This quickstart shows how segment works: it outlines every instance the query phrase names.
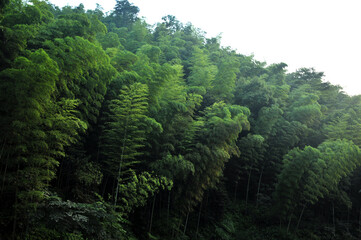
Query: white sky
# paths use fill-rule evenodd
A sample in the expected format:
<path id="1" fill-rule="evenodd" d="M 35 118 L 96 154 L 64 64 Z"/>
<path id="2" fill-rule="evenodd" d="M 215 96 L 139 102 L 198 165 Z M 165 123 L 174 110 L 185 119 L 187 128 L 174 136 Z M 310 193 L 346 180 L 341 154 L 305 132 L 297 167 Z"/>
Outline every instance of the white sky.
<path id="1" fill-rule="evenodd" d="M 323 71 L 326 75 L 325 80 L 342 86 L 349 95 L 361 94 L 361 60 L 361 0 L 355 0 L 222 0 L 128 0 L 140 8 L 139 16 L 144 16 L 148 24 L 153 24 L 160 21 L 162 16 L 173 15 L 181 22 L 185 23 L 189 22 L 206 32 L 208 37 L 215 37 L 222 32 L 222 46 L 229 46 L 242 54 L 254 54 L 256 60 L 265 61 L 269 64 L 283 62 L 288 64 L 288 71 L 292 72 L 301 67 L 313 67 L 318 71 Z M 115 0 L 49 0 L 58 6 L 68 5 L 77 7 L 82 1 L 86 8 L 94 9 L 97 2 L 104 8 L 104 12 L 112 10 L 115 5 Z"/>

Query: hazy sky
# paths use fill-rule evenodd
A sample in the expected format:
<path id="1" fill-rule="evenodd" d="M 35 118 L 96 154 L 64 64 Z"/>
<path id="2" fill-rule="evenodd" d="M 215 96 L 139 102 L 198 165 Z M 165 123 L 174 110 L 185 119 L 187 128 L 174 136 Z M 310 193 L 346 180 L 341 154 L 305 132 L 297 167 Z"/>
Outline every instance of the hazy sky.
<path id="1" fill-rule="evenodd" d="M 254 54 L 256 60 L 265 61 L 269 64 L 283 62 L 288 64 L 288 71 L 292 72 L 301 67 L 313 67 L 318 71 L 323 71 L 326 75 L 325 80 L 335 84 L 341 85 L 348 94 L 361 94 L 361 37 L 361 0 L 355 0 L 226 0 L 220 1 L 204 0 L 128 0 L 140 8 L 139 16 L 144 16 L 149 25 L 161 21 L 161 17 L 169 14 L 176 16 L 178 20 L 184 23 L 190 22 L 195 26 L 207 32 L 207 37 L 214 37 L 221 33 L 223 46 L 229 46 L 243 54 Z M 111 10 L 115 4 L 115 0 L 70 0 L 51 0 L 55 5 L 62 6 L 69 4 L 70 6 L 79 5 L 82 1 L 86 8 L 94 9 L 96 1 L 103 7 L 105 12 Z"/>

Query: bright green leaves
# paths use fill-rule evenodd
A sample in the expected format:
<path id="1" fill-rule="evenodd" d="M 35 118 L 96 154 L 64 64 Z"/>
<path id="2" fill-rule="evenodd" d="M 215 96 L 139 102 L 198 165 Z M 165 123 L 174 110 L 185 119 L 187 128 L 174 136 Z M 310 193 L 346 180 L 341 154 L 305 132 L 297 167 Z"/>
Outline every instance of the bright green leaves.
<path id="1" fill-rule="evenodd" d="M 122 51 L 118 49 L 114 48 L 109 48 L 105 51 L 109 56 L 110 57 L 112 66 L 116 68 L 117 69 L 119 73 L 123 74 L 123 71 L 129 71 L 134 63 L 138 60 L 138 57 L 134 54 L 128 51 Z M 130 83 L 129 79 L 128 82 L 127 81 L 123 81 L 124 83 Z M 138 74 L 134 72 L 133 74 Z"/>
<path id="2" fill-rule="evenodd" d="M 153 46 L 146 44 L 148 45 L 144 45 L 138 49 L 140 50 L 137 51 L 137 55 L 142 56 L 144 56 L 148 58 L 150 62 L 158 63 L 159 62 L 159 58 L 161 53 L 161 51 L 159 47 Z"/>
<path id="3" fill-rule="evenodd" d="M 190 60 L 191 64 L 190 70 L 190 74 L 187 80 L 189 86 L 192 91 L 201 95 L 205 95 L 206 91 L 207 91 L 211 88 L 211 84 L 215 78 L 217 71 L 217 67 L 211 64 L 208 56 L 205 51 L 195 47 L 193 51 L 193 54 Z"/>
<path id="4" fill-rule="evenodd" d="M 78 102 L 70 101 L 64 99 L 57 101 L 54 97 L 59 71 L 56 62 L 49 58 L 50 57 L 42 49 L 30 54 L 29 58 L 21 57 L 17 58 L 14 63 L 14 68 L 7 69 L 0 73 L 2 80 L 0 88 L 1 90 L 1 100 L 2 104 L 1 111 L 7 117 L 2 119 L 2 125 L 4 136 L 4 144 L 8 145 L 7 150 L 9 159 L 11 159 L 9 166 L 9 174 L 13 176 L 8 179 L 17 183 L 10 182 L 7 184 L 14 184 L 19 190 L 18 196 L 25 203 L 30 203 L 40 201 L 44 196 L 44 191 L 49 183 L 55 176 L 56 166 L 58 166 L 57 158 L 65 156 L 65 147 L 77 141 L 77 133 L 86 128 L 85 124 L 75 116 L 75 112 Z"/>
<path id="5" fill-rule="evenodd" d="M 23 134 L 29 133 L 31 132 L 27 123 L 34 125 L 41 124 L 42 119 L 51 106 L 50 103 L 51 97 L 55 90 L 55 84 L 59 71 L 55 62 L 49 58 L 47 54 L 42 50 L 32 53 L 28 59 L 24 57 L 18 57 L 14 63 L 14 68 L 9 68 L 1 72 L 1 78 L 2 80 L 0 84 L 1 94 L 1 100 L 2 104 L 1 111 L 4 114 L 5 124 L 0 127 L 4 128 L 4 133 L 15 134 L 8 127 L 13 125 L 18 133 L 16 133 L 14 137 L 20 141 L 23 141 Z M 35 134 L 40 137 L 44 135 L 41 134 Z M 28 128 L 30 131 L 22 132 Z"/>
<path id="6" fill-rule="evenodd" d="M 234 95 L 235 88 L 236 74 L 239 73 L 240 61 L 232 52 L 223 51 L 227 52 L 223 54 L 225 56 L 221 56 L 217 65 L 218 70 L 216 75 L 212 84 L 212 88 L 208 97 L 214 101 L 224 101 L 228 103 L 232 103 Z"/>
<path id="7" fill-rule="evenodd" d="M 38 31 L 41 18 L 42 12 L 36 5 L 42 5 L 41 3 L 37 3 L 33 5 L 26 5 L 19 1 L 12 1 L 8 5 L 6 11 L 4 15 L 0 15 L 0 19 L 1 31 L 0 36 L 2 43 L 0 47 L 0 60 L 1 70 L 5 68 L 10 66 L 11 62 L 24 51 L 27 46 L 29 39 L 31 39 L 36 35 Z"/>
<path id="8" fill-rule="evenodd" d="M 278 120 L 282 118 L 283 112 L 278 106 L 274 105 L 270 106 L 272 107 L 262 107 L 258 113 L 258 117 L 255 122 L 255 125 L 253 131 L 256 133 L 266 137 L 271 134 L 272 131 L 274 131 L 274 127 Z"/>
<path id="9" fill-rule="evenodd" d="M 242 79 L 237 83 L 237 87 L 235 97 L 235 103 L 246 106 L 250 109 L 253 115 L 257 115 L 259 110 L 263 107 L 269 107 L 272 103 L 272 95 L 273 95 L 271 87 L 266 83 L 265 78 L 268 76 L 264 75 L 263 76 L 250 79 Z"/>
<path id="10" fill-rule="evenodd" d="M 317 187 L 316 185 L 317 178 L 322 171 L 324 166 L 325 168 L 324 161 L 320 159 L 320 151 L 311 147 L 306 147 L 303 151 L 299 149 L 295 149 L 289 152 L 284 158 L 283 169 L 279 176 L 279 181 L 276 187 L 276 203 L 282 213 L 290 213 L 303 199 L 306 203 L 310 203 L 316 200 L 322 193 L 318 190 L 312 195 L 310 191 L 313 187 Z"/>
<path id="11" fill-rule="evenodd" d="M 297 148 L 290 151 L 284 158 L 284 163 L 282 171 L 279 176 L 279 181 L 276 188 L 276 202 L 281 212 L 290 214 L 294 208 L 300 205 L 310 204 L 314 204 L 321 198 L 323 198 L 332 192 L 336 192 L 339 183 L 342 178 L 348 176 L 361 164 L 360 159 L 361 153 L 359 148 L 351 142 L 346 140 L 338 140 L 336 141 L 327 141 L 323 143 L 316 149 L 311 147 L 305 147 L 304 151 Z"/>
<path id="12" fill-rule="evenodd" d="M 322 153 L 322 157 L 325 161 L 327 165 L 327 170 L 324 177 L 325 179 L 325 184 L 329 184 L 328 191 L 335 191 L 337 186 L 341 179 L 345 177 L 350 175 L 360 164 L 360 151 L 359 147 L 355 145 L 352 141 L 344 140 L 337 140 L 335 141 L 327 141 L 321 144 L 318 148 Z"/>
<path id="13" fill-rule="evenodd" d="M 279 213 L 293 217 L 302 206 L 315 204 L 325 197 L 324 213 L 330 200 L 338 200 L 349 207 L 359 200 L 358 185 L 352 186 L 353 196 L 349 197 L 346 192 L 345 181 L 360 164 L 360 151 L 352 142 L 361 145 L 360 97 L 349 97 L 340 91 L 340 87 L 322 82 L 322 74 L 310 69 L 301 69 L 294 73 L 286 74 L 286 64 L 282 63 L 269 65 L 221 46 L 220 37 L 205 39 L 205 33 L 190 24 L 183 25 L 172 16 L 167 16 L 154 30 L 143 20 L 137 18 L 138 9 L 127 1 L 119 0 L 114 12 L 104 16 L 99 5 L 95 11 L 85 11 L 84 6 L 55 8 L 47 3 L 33 0 L 31 4 L 16 0 L 11 0 L 1 12 L 0 95 L 0 177 L 1 227 L 21 232 L 23 226 L 29 229 L 30 237 L 45 236 L 49 238 L 76 238 L 123 239 L 126 234 L 124 215 L 131 216 L 136 208 L 144 207 L 132 217 L 141 230 L 138 237 L 151 237 L 175 239 L 194 232 L 195 224 L 187 229 L 187 224 L 196 222 L 196 217 L 192 210 L 198 206 L 197 238 L 208 238 L 202 228 L 207 221 L 211 227 L 232 198 L 236 206 L 243 197 L 236 192 L 244 192 L 247 209 L 230 227 L 215 228 L 218 235 L 231 236 L 223 231 L 236 232 L 244 214 L 251 215 L 253 211 L 252 204 L 256 203 L 257 212 L 269 206 L 273 190 Z M 84 204 L 45 199 L 52 190 L 73 201 L 96 202 L 100 193 L 108 203 Z M 152 234 L 144 234 L 144 225 L 150 215 L 148 227 L 154 222 Z M 45 200 L 38 212 L 29 214 L 30 207 L 41 204 Z M 166 212 L 168 223 L 164 225 L 159 221 Z M 32 228 L 38 223 L 31 220 L 38 220 L 42 225 L 38 228 Z M 340 206 L 336 206 L 336 215 L 341 213 Z M 354 213 L 349 216 L 355 221 Z"/>
<path id="14" fill-rule="evenodd" d="M 145 127 L 146 114 L 148 107 L 148 88 L 146 85 L 139 83 L 135 83 L 129 86 L 125 86 L 120 90 L 120 94 L 116 99 L 110 100 L 107 106 L 108 109 L 100 138 L 101 161 L 103 165 L 103 169 L 109 177 L 113 178 L 117 182 L 116 186 L 114 200 L 114 205 L 117 205 L 119 189 L 121 188 L 121 177 L 127 176 L 123 174 L 128 172 L 138 163 L 137 158 L 143 154 L 141 150 L 144 146 L 146 138 L 146 125 Z"/>
<path id="15" fill-rule="evenodd" d="M 129 213 L 137 207 L 144 206 L 149 198 L 159 191 L 162 190 L 171 190 L 173 183 L 172 181 L 164 177 L 158 177 L 151 174 L 147 172 L 143 172 L 137 175 L 132 170 L 131 175 L 128 183 L 121 184 L 119 188 L 120 193 L 121 197 L 120 202 L 120 208 L 122 213 L 127 214 Z"/>
<path id="16" fill-rule="evenodd" d="M 191 162 L 186 160 L 182 155 L 174 156 L 170 155 L 172 154 L 168 154 L 161 159 L 162 160 L 157 161 L 151 165 L 151 168 L 159 174 L 159 175 L 167 177 L 168 179 L 172 179 L 174 181 L 179 180 L 183 181 L 191 174 L 193 175 L 195 171 L 194 166 Z"/>
<path id="17" fill-rule="evenodd" d="M 78 13 L 74 12 L 70 14 L 59 15 L 57 19 L 44 28 L 42 34 L 47 35 L 47 39 L 63 38 L 68 37 L 74 37 L 79 36 L 92 41 L 97 33 L 105 33 L 106 29 L 105 25 L 98 20 L 96 16 L 93 15 L 89 16 L 84 13 Z"/>
<path id="18" fill-rule="evenodd" d="M 250 114 L 249 110 L 247 108 L 235 105 L 227 105 L 222 102 L 213 104 L 211 107 L 206 108 L 204 112 L 204 116 L 198 119 L 203 123 L 203 127 L 199 133 L 199 139 L 208 144 L 221 144 L 225 142 L 229 141 L 230 143 L 237 140 L 238 134 L 243 130 L 249 130 L 249 124 L 247 118 Z"/>
<path id="19" fill-rule="evenodd" d="M 24 25 L 35 25 L 40 24 L 44 22 L 48 22 L 54 17 L 50 11 L 49 6 L 45 2 L 33 1 L 31 5 L 29 4 L 25 4 L 21 1 L 11 1 L 7 7 L 9 8 L 5 15 L 3 20 L 2 18 L 2 24 L 7 27 L 21 24 Z"/>
<path id="20" fill-rule="evenodd" d="M 212 105 L 204 110 L 203 116 L 198 118 L 194 123 L 195 133 L 192 144 L 184 158 L 194 163 L 195 175 L 188 178 L 189 185 L 185 190 L 186 202 L 182 203 L 185 211 L 191 209 L 202 199 L 204 191 L 215 186 L 218 182 L 223 173 L 224 164 L 233 155 L 238 155 L 239 151 L 236 145 L 236 141 L 240 132 L 244 129 L 249 129 L 249 124 L 247 118 L 250 113 L 247 108 L 234 105 L 230 105 L 220 102 Z"/>
<path id="21" fill-rule="evenodd" d="M 104 50 L 108 48 L 123 48 L 123 47 L 120 42 L 119 38 L 117 34 L 113 32 L 110 32 L 105 34 L 106 33 L 101 34 L 101 33 L 97 35 L 97 39 L 101 44 Z"/>
<path id="22" fill-rule="evenodd" d="M 108 57 L 101 48 L 80 37 L 72 38 L 68 37 L 64 39 L 57 39 L 54 41 L 48 41 L 44 44 L 50 54 L 57 62 L 61 71 L 60 80 L 58 84 L 59 94 L 68 98 L 76 99 L 80 99 L 79 110 L 81 114 L 81 119 L 89 124 L 92 124 L 96 122 L 100 107 L 103 101 L 107 86 L 115 73 L 115 69 L 111 65 Z"/>
<path id="23" fill-rule="evenodd" d="M 303 85 L 303 86 L 291 92 L 290 96 L 292 103 L 289 107 L 289 112 L 287 115 L 291 120 L 295 120 L 307 125 L 307 126 L 311 127 L 316 124 L 317 124 L 320 119 L 322 115 L 321 106 L 318 102 L 319 98 L 317 94 L 311 93 L 311 86 L 307 85 Z"/>
<path id="24" fill-rule="evenodd" d="M 101 152 L 103 157 L 102 161 L 105 165 L 106 172 L 115 178 L 120 177 L 117 173 L 134 165 L 136 157 L 142 154 L 139 150 L 144 146 L 145 137 L 145 130 L 143 124 L 146 117 L 148 89 L 146 85 L 138 83 L 136 83 L 128 87 L 126 86 L 121 89 L 118 98 L 112 100 L 107 104 L 108 112 L 103 127 L 100 143 Z"/>
<path id="25" fill-rule="evenodd" d="M 2 73 L 2 78 L 5 80 L 0 83 L 2 84 L 1 88 L 3 92 L 2 96 L 11 95 L 13 98 L 3 99 L 5 101 L 14 101 L 14 104 L 9 104 L 13 107 L 17 105 L 22 107 L 23 109 L 30 108 L 36 109 L 39 113 L 31 116 L 35 117 L 38 116 L 45 111 L 45 106 L 50 99 L 51 94 L 55 91 L 55 84 L 59 71 L 55 62 L 49 58 L 49 57 L 43 50 L 39 50 L 30 55 L 29 59 L 22 57 L 17 58 L 14 63 L 14 68 L 5 69 Z"/>
<path id="26" fill-rule="evenodd" d="M 352 140 L 357 146 L 361 146 L 361 121 L 360 102 L 360 96 L 354 96 L 343 104 L 347 103 L 347 109 L 338 110 L 330 117 L 330 121 L 326 123 L 323 127 L 323 131 L 329 139 L 335 139 L 342 138 Z"/>

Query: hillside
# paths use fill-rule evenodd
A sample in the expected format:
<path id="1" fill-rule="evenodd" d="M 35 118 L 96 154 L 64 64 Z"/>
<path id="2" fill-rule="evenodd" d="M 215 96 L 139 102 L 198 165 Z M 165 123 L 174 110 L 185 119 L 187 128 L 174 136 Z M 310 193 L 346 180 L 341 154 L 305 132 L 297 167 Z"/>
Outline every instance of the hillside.
<path id="1" fill-rule="evenodd" d="M 359 239 L 361 235 L 361 150 L 361 96 L 349 96 L 339 87 L 323 81 L 323 73 L 311 68 L 303 68 L 291 73 L 287 72 L 287 63 L 265 63 L 221 45 L 219 38 L 206 38 L 203 32 L 191 24 L 183 24 L 173 16 L 167 15 L 154 27 L 138 17 L 139 8 L 124 0 L 119 0 L 111 13 L 105 16 L 100 7 L 94 10 L 85 10 L 84 6 L 59 8 L 45 1 L 6 0 L 0 3 L 0 221 L 0 239 L 119 239 L 124 240 L 163 239 L 212 239 L 297 240 Z"/>

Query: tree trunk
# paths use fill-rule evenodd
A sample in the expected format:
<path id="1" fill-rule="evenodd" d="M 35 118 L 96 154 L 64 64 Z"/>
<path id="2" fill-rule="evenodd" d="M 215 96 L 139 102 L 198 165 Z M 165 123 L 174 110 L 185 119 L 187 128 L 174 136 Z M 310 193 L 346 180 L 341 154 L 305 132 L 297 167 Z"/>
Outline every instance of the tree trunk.
<path id="1" fill-rule="evenodd" d="M 3 182 L 2 186 L 5 186 L 4 185 L 6 172 L 7 170 L 7 162 L 8 156 L 5 162 L 5 166 Z M 2 158 L 3 152 L 5 144 L 5 140 L 1 150 L 0 155 L 0 161 Z M 2 173 L 3 169 L 3 164 L 0 164 L 1 168 L 0 170 L 0 174 Z M 1 189 L 1 193 L 2 195 L 2 191 L 3 187 Z"/>
<path id="2" fill-rule="evenodd" d="M 292 214 L 290 214 L 288 223 L 286 232 L 289 233 L 289 230 L 292 218 Z"/>
<path id="3" fill-rule="evenodd" d="M 61 188 L 61 179 L 63 168 L 64 161 L 63 159 L 60 163 L 59 170 L 59 172 L 57 184 L 58 187 Z"/>
<path id="4" fill-rule="evenodd" d="M 237 191 L 238 183 L 238 179 L 235 184 L 234 197 L 234 201 L 236 202 Z"/>
<path id="5" fill-rule="evenodd" d="M 359 232 L 361 236 L 361 208 L 360 206 L 359 219 Z"/>
<path id="6" fill-rule="evenodd" d="M 112 194 L 113 200 L 114 201 L 115 201 L 115 197 L 114 199 L 115 195 L 115 193 L 116 189 L 115 191 L 116 186 L 115 186 L 117 181 L 116 178 L 113 178 L 113 180 L 111 188 L 111 192 L 113 195 Z"/>
<path id="7" fill-rule="evenodd" d="M 186 218 L 184 229 L 183 234 L 185 235 L 187 227 L 189 215 L 190 211 L 188 209 L 188 212 Z"/>
<path id="8" fill-rule="evenodd" d="M 347 208 L 347 221 L 346 228 L 348 233 L 349 233 L 350 219 L 350 208 Z"/>
<path id="9" fill-rule="evenodd" d="M 101 185 L 103 185 L 102 188 L 102 194 L 101 195 L 103 199 L 104 197 L 104 196 L 107 185 L 109 178 L 109 176 L 107 175 L 103 184 Z"/>
<path id="10" fill-rule="evenodd" d="M 250 180 L 251 179 L 252 167 L 249 172 L 247 184 L 246 195 L 246 200 L 245 205 L 246 203 L 246 208 L 247 210 L 248 200 L 249 194 Z"/>
<path id="11" fill-rule="evenodd" d="M 6 142 L 6 138 L 5 137 L 4 142 L 2 146 L 2 148 L 0 154 L 0 160 L 1 160 L 4 150 Z"/>
<path id="12" fill-rule="evenodd" d="M 161 216 L 162 210 L 163 209 L 162 206 L 162 198 L 163 200 L 162 196 L 162 192 L 159 192 L 158 208 L 159 212 L 159 216 Z"/>
<path id="13" fill-rule="evenodd" d="M 170 208 L 170 204 L 171 192 L 170 190 L 168 194 L 167 209 L 167 220 L 169 220 Z"/>
<path id="14" fill-rule="evenodd" d="M 264 168 L 265 167 L 262 167 L 258 183 L 257 191 L 256 200 L 256 208 L 258 208 L 259 200 L 260 188 L 263 174 Z"/>
<path id="15" fill-rule="evenodd" d="M 13 240 L 17 239 L 15 238 L 17 219 L 17 209 L 18 199 L 17 195 L 18 193 L 18 189 L 16 186 L 15 198 L 14 213 L 13 227 L 12 238 Z"/>
<path id="16" fill-rule="evenodd" d="M 151 233 L 153 218 L 154 211 L 156 196 L 156 195 L 155 193 L 153 200 L 152 208 L 151 213 L 150 222 L 149 229 L 149 233 Z"/>
<path id="17" fill-rule="evenodd" d="M 303 207 L 300 215 L 297 223 L 296 230 L 297 231 L 299 227 L 299 225 L 301 221 L 304 211 L 306 207 L 306 205 L 305 203 Z"/>
<path id="18" fill-rule="evenodd" d="M 207 210 L 209 198 L 209 194 L 210 193 L 206 192 L 206 200 L 204 210 L 204 216 L 207 216 Z M 207 224 L 207 218 L 204 218 L 204 220 Z"/>
<path id="19" fill-rule="evenodd" d="M 118 174 L 117 179 L 117 184 L 116 189 L 114 202 L 114 206 L 116 206 L 117 202 L 119 187 L 119 181 L 121 173 L 122 164 L 124 155 L 124 151 L 126 143 L 127 131 L 127 127 L 129 115 L 128 115 L 126 119 L 126 122 L 124 128 L 123 144 L 121 152 L 121 158 L 119 164 Z"/>
<path id="20" fill-rule="evenodd" d="M 198 217 L 196 231 L 195 239 L 199 238 L 198 237 L 198 233 L 200 221 L 202 208 L 203 199 L 200 204 L 199 214 Z"/>
<path id="21" fill-rule="evenodd" d="M 16 234 L 15 236 L 16 231 L 17 217 L 17 213 L 18 209 L 17 211 L 18 199 L 18 178 L 19 168 L 19 164 L 17 165 L 16 182 L 15 198 L 14 211 L 14 217 L 13 224 L 12 239 L 15 240 Z"/>
<path id="22" fill-rule="evenodd" d="M 8 160 L 9 154 L 8 154 L 6 159 L 4 172 L 2 184 L 1 191 L 1 196 L 2 194 L 5 186 L 6 174 L 7 174 Z"/>
<path id="23" fill-rule="evenodd" d="M 180 227 L 182 220 L 182 218 L 180 218 L 179 221 L 177 228 L 177 232 L 179 232 Z M 175 230 L 173 227 L 172 236 L 172 240 L 175 236 Z"/>
<path id="24" fill-rule="evenodd" d="M 333 234 L 335 237 L 335 227 L 336 229 L 335 224 L 335 212 L 334 203 L 332 200 L 332 215 L 333 229 Z"/>

